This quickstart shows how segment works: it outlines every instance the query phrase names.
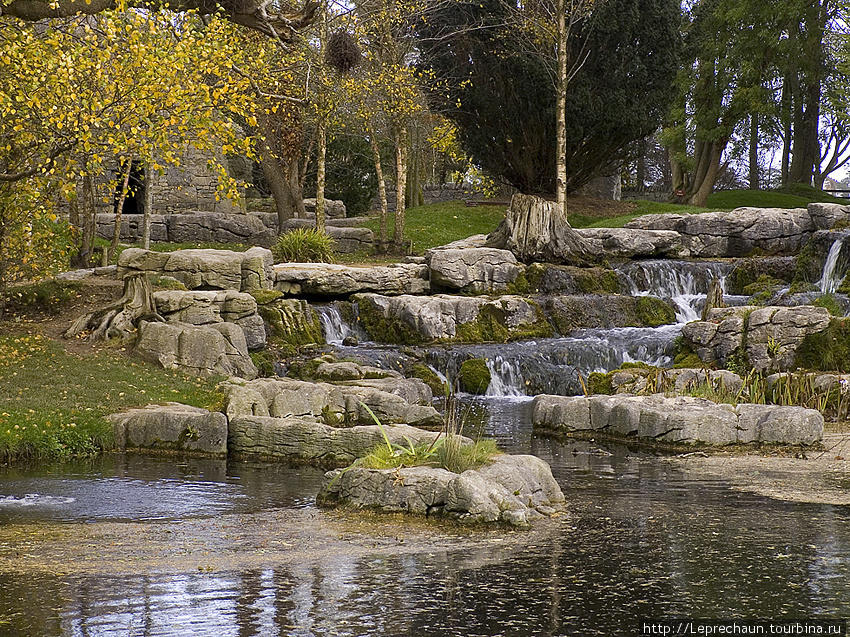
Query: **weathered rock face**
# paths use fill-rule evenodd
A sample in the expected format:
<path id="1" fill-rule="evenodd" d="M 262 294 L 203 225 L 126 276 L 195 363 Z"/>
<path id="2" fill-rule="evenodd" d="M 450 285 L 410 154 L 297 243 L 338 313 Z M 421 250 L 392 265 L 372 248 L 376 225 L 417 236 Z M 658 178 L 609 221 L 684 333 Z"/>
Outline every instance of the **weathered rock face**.
<path id="1" fill-rule="evenodd" d="M 276 238 L 276 233 L 264 225 L 260 219 L 253 215 L 210 212 L 195 212 L 191 213 L 166 215 L 151 215 L 151 241 L 182 243 L 186 242 L 245 243 L 270 246 Z M 120 237 L 121 241 L 136 241 L 142 239 L 142 215 L 123 215 L 121 220 Z M 114 233 L 114 214 L 97 214 L 97 236 L 110 240 Z"/>
<path id="2" fill-rule="evenodd" d="M 264 248 L 254 247 L 243 253 L 223 250 L 184 250 L 167 253 L 160 253 L 131 247 L 120 254 L 118 265 L 118 275 L 123 278 L 138 273 L 144 272 L 153 275 L 167 275 L 175 278 L 189 289 L 213 289 L 246 291 L 258 289 L 271 289 L 274 278 L 271 252 Z"/>
<path id="3" fill-rule="evenodd" d="M 816 228 L 807 209 L 749 208 L 739 208 L 730 212 L 711 212 L 693 215 L 683 214 L 669 214 L 647 215 L 629 222 L 625 227 L 631 229 L 676 231 L 682 235 L 683 246 L 687 249 L 692 257 L 740 257 L 749 256 L 755 251 L 775 255 L 791 255 L 800 251 Z"/>
<path id="4" fill-rule="evenodd" d="M 565 335 L 578 328 L 606 328 L 636 326 L 634 327 L 655 327 L 676 322 L 675 312 L 673 308 L 659 298 L 647 296 L 600 295 L 582 295 L 580 296 L 562 296 L 546 297 L 542 303 L 544 312 L 549 317 L 559 334 Z"/>
<path id="5" fill-rule="evenodd" d="M 450 340 L 470 342 L 496 341 L 503 342 L 514 339 L 548 336 L 552 334 L 551 326 L 547 322 L 539 305 L 531 299 L 510 295 L 495 298 L 440 295 L 424 297 L 406 295 L 391 297 L 374 294 L 359 294 L 351 298 L 358 308 L 362 326 L 374 340 L 381 342 L 411 344 Z"/>
<path id="6" fill-rule="evenodd" d="M 244 332 L 238 325 L 231 323 L 216 323 L 205 326 L 198 326 L 181 323 L 156 323 L 142 321 L 139 326 L 139 333 L 134 354 L 147 361 L 157 363 L 166 369 L 178 369 L 190 374 L 206 377 L 218 375 L 227 376 L 236 376 L 249 379 L 255 378 L 258 372 L 248 353 Z"/>
<path id="7" fill-rule="evenodd" d="M 316 263 L 289 263 L 274 265 L 274 288 L 288 294 L 301 294 L 325 297 L 345 297 L 355 293 L 372 292 L 389 295 L 412 294 L 427 294 L 430 288 L 427 267 L 422 264 L 394 264 L 389 266 L 361 267 Z"/>
<path id="8" fill-rule="evenodd" d="M 356 426 L 348 428 L 338 428 L 308 419 L 293 417 L 280 418 L 256 416 L 241 416 L 231 418 L 229 422 L 229 453 L 314 462 L 326 466 L 344 466 L 369 453 L 379 444 L 385 444 L 383 434 L 377 425 Z M 407 445 L 406 436 L 416 445 L 421 443 L 430 444 L 439 434 L 404 425 L 387 425 L 383 428 L 392 444 Z"/>
<path id="9" fill-rule="evenodd" d="M 510 251 L 484 247 L 460 249 L 440 248 L 426 251 L 426 260 L 430 273 L 431 287 L 435 290 L 459 291 L 464 293 L 501 292 L 507 290 L 510 284 L 514 283 L 522 270 L 522 267 Z"/>
<path id="10" fill-rule="evenodd" d="M 442 418 L 430 403 L 430 390 L 416 379 L 388 379 L 393 382 L 392 392 L 389 383 L 382 385 L 379 380 L 364 380 L 354 384 L 337 385 L 284 379 L 258 379 L 246 384 L 225 383 L 221 386 L 226 395 L 225 412 L 230 419 L 241 416 L 297 417 L 323 421 L 332 424 L 365 425 L 374 423 L 372 416 L 364 405 L 368 406 L 382 424 L 402 423 L 417 426 L 433 427 L 442 425 Z"/>
<path id="11" fill-rule="evenodd" d="M 715 308 L 710 311 L 706 321 L 698 321 L 685 325 L 682 332 L 685 344 L 689 347 L 705 362 L 718 362 L 722 364 L 734 353 L 744 353 L 753 367 L 758 370 L 778 370 L 783 371 L 794 368 L 798 348 L 807 335 L 816 334 L 827 329 L 830 321 L 829 312 L 824 308 L 809 306 L 785 307 L 758 307 Z"/>
<path id="12" fill-rule="evenodd" d="M 815 227 L 819 230 L 828 230 L 834 228 L 838 223 L 845 225 L 850 219 L 850 205 L 845 205 L 833 203 L 810 203 L 807 207 L 809 214 L 813 221 Z"/>
<path id="13" fill-rule="evenodd" d="M 597 254 L 602 254 L 613 258 L 686 257 L 690 255 L 689 250 L 685 247 L 682 237 L 678 232 L 667 230 L 646 230 L 615 228 L 586 228 L 576 230 Z"/>
<path id="14" fill-rule="evenodd" d="M 248 350 L 260 349 L 266 345 L 266 335 L 263 321 L 257 312 L 257 303 L 250 294 L 231 291 L 187 291 L 169 290 L 154 292 L 153 296 L 157 311 L 168 322 L 185 323 L 195 325 L 206 325 L 215 323 L 228 322 L 237 324 L 244 332 Z"/>
<path id="15" fill-rule="evenodd" d="M 358 467 L 326 474 L 318 499 L 321 504 L 374 509 L 385 512 L 448 516 L 468 523 L 501 523 L 526 528 L 533 519 L 563 511 L 565 499 L 547 464 L 535 456 L 512 456 L 502 455 L 496 457 L 479 469 L 456 474 L 440 468 L 424 467 L 403 468 L 398 470 L 371 470 Z"/>
<path id="16" fill-rule="evenodd" d="M 321 321 L 316 311 L 306 300 L 277 298 L 264 299 L 262 295 L 257 295 L 263 302 L 258 303 L 258 313 L 270 327 L 271 335 L 289 344 L 298 346 L 314 343 L 321 344 L 325 342 L 321 326 Z"/>
<path id="17" fill-rule="evenodd" d="M 344 202 L 340 200 L 325 199 L 324 204 L 326 217 L 333 219 L 343 218 L 346 217 L 346 208 Z M 316 208 L 316 198 L 305 198 L 304 203 L 305 209 L 307 213 L 315 214 Z"/>
<path id="18" fill-rule="evenodd" d="M 600 293 L 613 294 L 628 294 L 629 288 L 614 270 L 599 267 L 583 268 L 550 264 L 531 264 L 526 268 L 525 275 L 531 291 L 546 294 L 569 295 L 576 295 Z"/>
<path id="19" fill-rule="evenodd" d="M 667 397 L 659 394 L 651 396 L 637 396 L 623 395 L 612 396 L 568 397 L 541 395 L 534 398 L 532 419 L 535 427 L 558 432 L 600 431 L 616 435 L 669 443 L 720 445 L 751 442 L 811 445 L 823 438 L 823 417 L 818 411 L 797 407 L 741 404 L 736 407 L 691 397 Z"/>
<path id="20" fill-rule="evenodd" d="M 164 405 L 154 405 L 108 416 L 107 418 L 113 427 L 115 442 L 118 449 L 145 449 L 204 453 L 224 457 L 227 452 L 228 422 L 224 414 L 193 407 L 178 403 L 168 403 Z"/>

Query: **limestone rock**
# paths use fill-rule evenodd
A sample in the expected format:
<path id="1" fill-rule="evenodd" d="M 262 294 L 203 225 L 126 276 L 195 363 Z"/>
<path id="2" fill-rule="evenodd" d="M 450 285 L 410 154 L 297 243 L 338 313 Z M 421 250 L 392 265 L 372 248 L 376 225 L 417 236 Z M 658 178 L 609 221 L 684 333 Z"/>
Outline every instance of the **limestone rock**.
<path id="1" fill-rule="evenodd" d="M 845 205 L 834 203 L 826 203 L 816 202 L 808 204 L 807 208 L 808 212 L 812 219 L 815 226 L 818 230 L 827 230 L 831 229 L 840 223 L 843 225 L 850 221 L 850 205 Z"/>
<path id="2" fill-rule="evenodd" d="M 744 342 L 744 334 L 747 334 L 745 351 L 751 365 L 758 370 L 778 369 L 782 371 L 794 368 L 797 349 L 807 335 L 819 333 L 827 329 L 830 319 L 828 311 L 824 308 L 811 306 L 779 307 L 774 306 L 760 307 L 715 308 L 710 311 L 706 321 L 693 322 L 684 326 L 682 332 L 685 343 L 705 362 L 719 362 L 723 364 L 729 356 L 736 352 L 740 352 Z"/>
<path id="3" fill-rule="evenodd" d="M 436 295 L 427 297 L 405 295 L 390 297 L 374 294 L 358 294 L 351 299 L 358 305 L 361 324 L 373 339 L 380 342 L 415 344 L 442 340 L 485 341 L 505 341 L 516 338 L 550 336 L 552 331 L 539 305 L 531 299 L 510 295 L 495 298 Z"/>
<path id="4" fill-rule="evenodd" d="M 346 208 L 344 202 L 340 200 L 325 199 L 324 204 L 326 217 L 330 219 L 346 218 Z M 315 214 L 316 208 L 316 198 L 304 198 L 304 204 L 306 212 Z"/>
<path id="5" fill-rule="evenodd" d="M 515 456 L 499 455 L 477 470 L 468 470 L 461 474 L 455 474 L 441 468 L 429 467 L 414 467 L 395 470 L 373 470 L 357 467 L 327 473 L 317 500 L 324 505 L 340 505 L 353 508 L 375 509 L 383 512 L 442 515 L 470 523 L 499 523 L 526 528 L 533 519 L 563 511 L 565 499 L 547 464 L 535 456 Z"/>
<path id="6" fill-rule="evenodd" d="M 312 462 L 326 466 L 344 466 L 369 453 L 379 444 L 385 444 L 384 435 L 377 425 L 356 426 L 348 428 L 338 428 L 308 419 L 293 417 L 280 418 L 253 416 L 240 416 L 229 419 L 229 452 L 235 454 L 242 454 Z M 440 434 L 404 425 L 385 425 L 383 429 L 392 444 L 406 445 L 408 438 L 415 445 L 422 443 L 429 444 Z"/>
<path id="7" fill-rule="evenodd" d="M 187 373 L 205 377 L 217 375 L 242 377 L 250 379 L 256 377 L 257 370 L 248 354 L 245 336 L 240 326 L 230 323 L 218 323 L 207 326 L 197 326 L 180 323 L 159 323 L 142 321 L 139 326 L 139 336 L 133 353 L 146 360 L 160 364 L 164 369 L 178 369 Z"/>
<path id="8" fill-rule="evenodd" d="M 258 304 L 258 313 L 269 326 L 270 333 L 277 338 L 289 344 L 298 346 L 315 343 L 321 344 L 325 342 L 318 313 L 305 299 L 292 299 L 276 298 L 271 300 Z"/>
<path id="9" fill-rule="evenodd" d="M 440 289 L 470 293 L 490 292 L 507 290 L 509 285 L 515 282 L 522 269 L 511 251 L 492 248 L 472 248 L 460 249 L 443 247 L 426 251 L 426 262 L 429 269 L 432 289 Z"/>
<path id="10" fill-rule="evenodd" d="M 169 253 L 159 253 L 138 248 L 129 248 L 119 256 L 118 273 L 120 277 L 126 277 L 134 273 L 144 272 L 154 275 L 170 275 L 182 283 L 190 290 L 200 288 L 245 291 L 260 289 L 271 289 L 273 280 L 271 251 L 256 247 L 244 252 L 235 252 L 224 250 L 182 250 Z"/>
<path id="11" fill-rule="evenodd" d="M 669 230 L 648 230 L 617 228 L 585 228 L 575 230 L 579 235 L 583 237 L 596 253 L 605 255 L 612 258 L 643 258 L 656 257 L 683 258 L 691 255 L 685 246 L 681 235 L 677 232 Z"/>
<path id="12" fill-rule="evenodd" d="M 667 214 L 645 215 L 627 223 L 625 227 L 631 229 L 676 231 L 682 236 L 683 244 L 693 257 L 705 258 L 716 257 L 740 257 L 749 256 L 755 251 L 776 255 L 795 255 L 805 244 L 816 229 L 814 222 L 806 209 L 750 208 L 745 207 L 728 212 L 708 212 L 694 215 L 682 214 Z"/>
<path id="13" fill-rule="evenodd" d="M 737 443 L 813 444 L 821 439 L 823 434 L 823 416 L 816 410 L 765 405 L 740 405 L 736 408 L 726 404 L 717 404 L 707 400 L 687 396 L 671 397 L 659 394 L 648 396 L 618 395 L 614 396 L 568 397 L 540 395 L 533 400 L 532 417 L 534 427 L 563 432 L 592 430 L 653 441 L 718 446 Z"/>
<path id="14" fill-rule="evenodd" d="M 430 288 L 428 280 L 428 268 L 420 264 L 393 264 L 388 266 L 358 267 L 333 264 L 311 263 L 287 263 L 274 265 L 274 288 L 286 293 L 312 295 L 325 297 L 346 296 L 361 292 L 374 292 L 387 295 L 412 294 L 427 294 Z"/>
<path id="15" fill-rule="evenodd" d="M 224 457 L 227 451 L 228 423 L 224 414 L 177 403 L 168 403 L 164 405 L 151 405 L 147 407 L 110 415 L 106 417 L 113 426 L 115 443 L 118 449 L 146 449 L 206 453 Z"/>

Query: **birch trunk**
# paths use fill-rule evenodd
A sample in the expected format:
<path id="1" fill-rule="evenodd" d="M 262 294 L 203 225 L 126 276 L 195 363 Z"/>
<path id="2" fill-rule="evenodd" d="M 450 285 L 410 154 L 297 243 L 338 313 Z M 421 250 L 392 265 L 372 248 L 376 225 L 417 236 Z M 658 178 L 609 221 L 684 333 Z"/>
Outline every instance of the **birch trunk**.
<path id="1" fill-rule="evenodd" d="M 383 173 L 379 146 L 376 138 L 374 132 L 370 130 L 369 133 L 370 141 L 378 183 L 378 189 L 380 206 L 379 223 L 379 242 L 382 249 L 386 249 L 388 234 L 388 206 L 386 184 Z"/>
<path id="2" fill-rule="evenodd" d="M 393 235 L 393 245 L 396 250 L 403 250 L 403 239 L 405 220 L 405 196 L 407 176 L 408 148 L 407 150 L 407 129 L 400 125 L 395 131 L 396 157 L 397 181 L 397 199 L 395 215 L 395 223 Z"/>
<path id="3" fill-rule="evenodd" d="M 320 114 L 317 130 L 317 187 L 316 198 L 315 227 L 318 232 L 325 233 L 325 192 L 326 170 L 327 139 L 326 124 L 323 117 Z"/>

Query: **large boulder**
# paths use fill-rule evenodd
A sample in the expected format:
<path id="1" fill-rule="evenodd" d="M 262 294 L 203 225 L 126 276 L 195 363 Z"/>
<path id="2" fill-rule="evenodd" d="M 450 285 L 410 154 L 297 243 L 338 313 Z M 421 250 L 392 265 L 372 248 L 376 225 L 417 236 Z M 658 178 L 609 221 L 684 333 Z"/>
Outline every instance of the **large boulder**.
<path id="1" fill-rule="evenodd" d="M 704 399 L 686 396 L 670 397 L 658 394 L 649 396 L 618 395 L 612 396 L 569 397 L 546 395 L 538 395 L 533 402 L 532 420 L 535 428 L 564 433 L 595 431 L 656 442 L 718 446 L 739 443 L 813 444 L 821 440 L 823 433 L 823 417 L 817 410 L 769 405 L 738 405 L 718 404 Z"/>
<path id="2" fill-rule="evenodd" d="M 489 342 L 504 342 L 517 339 L 551 336 L 552 330 L 540 307 L 534 300 L 514 295 L 507 295 L 495 298 L 436 295 L 427 297 L 404 295 L 391 297 L 374 294 L 358 294 L 351 298 L 358 308 L 361 325 L 374 340 L 387 343 L 416 344 L 438 341 Z"/>
<path id="3" fill-rule="evenodd" d="M 616 228 L 588 228 L 575 230 L 593 249 L 597 253 L 612 258 L 688 257 L 689 253 L 683 242 L 683 238 L 678 232 L 667 230 L 647 230 Z"/>
<path id="4" fill-rule="evenodd" d="M 258 307 L 258 313 L 269 327 L 270 335 L 286 343 L 297 346 L 311 344 L 325 344 L 325 339 L 322 331 L 321 320 L 316 310 L 305 299 L 286 299 L 278 292 L 274 292 L 275 298 L 264 298 L 266 294 L 254 294 L 255 298 L 259 298 Z"/>
<path id="5" fill-rule="evenodd" d="M 704 362 L 725 364 L 732 354 L 744 354 L 755 369 L 785 371 L 796 367 L 797 350 L 807 336 L 823 332 L 829 327 L 830 317 L 827 309 L 813 306 L 779 307 L 775 306 L 759 307 L 744 306 L 731 308 L 715 308 L 709 311 L 705 321 L 695 321 L 684 326 L 682 332 L 684 344 L 696 353 Z"/>
<path id="6" fill-rule="evenodd" d="M 225 456 L 227 452 L 228 425 L 226 416 L 219 412 L 214 412 L 178 403 L 168 403 L 164 405 L 154 405 L 110 415 L 106 418 L 113 426 L 115 444 L 118 449 L 139 449 L 169 451 L 192 452 Z"/>
<path id="7" fill-rule="evenodd" d="M 837 224 L 845 227 L 850 220 L 850 205 L 846 205 L 834 203 L 829 203 L 816 202 L 808 204 L 807 209 L 812 219 L 815 226 L 818 230 L 828 230 L 834 228 Z"/>
<path id="8" fill-rule="evenodd" d="M 184 250 L 162 253 L 136 248 L 129 248 L 120 254 L 118 264 L 118 275 L 123 278 L 140 273 L 171 276 L 181 282 L 188 289 L 213 289 L 247 291 L 259 289 L 270 289 L 274 280 L 274 274 L 272 269 L 273 259 L 270 251 L 264 248 L 255 247 L 243 252 L 236 252 L 224 250 Z"/>
<path id="9" fill-rule="evenodd" d="M 244 333 L 239 326 L 231 323 L 217 323 L 206 326 L 198 326 L 181 323 L 163 323 L 142 321 L 139 326 L 137 342 L 133 353 L 147 361 L 157 363 L 166 369 L 175 369 L 201 377 L 218 376 L 235 376 L 250 379 L 256 378 L 258 372 L 249 355 Z"/>
<path id="10" fill-rule="evenodd" d="M 384 425 L 383 430 L 375 424 L 345 428 L 339 428 L 305 418 L 291 417 L 281 418 L 254 416 L 241 416 L 229 418 L 229 452 L 233 454 L 306 461 L 327 466 L 345 466 L 357 459 L 366 456 L 378 445 L 385 444 L 385 434 L 392 444 L 407 445 L 409 439 L 415 446 L 421 443 L 430 444 L 441 434 L 426 431 L 405 425 Z"/>
<path id="11" fill-rule="evenodd" d="M 405 424 L 434 427 L 442 425 L 442 418 L 433 406 L 424 400 L 428 394 L 428 389 L 414 380 L 406 381 L 394 379 L 395 393 L 382 389 L 380 384 L 373 380 L 360 381 L 364 386 L 354 384 L 336 385 L 328 383 L 316 383 L 287 379 L 258 379 L 247 383 L 227 382 L 220 385 L 225 393 L 225 411 L 230 419 L 239 416 L 299 417 L 334 424 L 363 425 L 374 424 L 373 414 L 384 424 Z M 373 382 L 377 386 L 367 386 Z"/>
<path id="12" fill-rule="evenodd" d="M 427 294 L 430 288 L 428 278 L 428 268 L 422 264 L 394 264 L 387 266 L 359 267 L 334 264 L 314 263 L 283 263 L 274 266 L 274 288 L 288 294 L 300 294 L 327 297 L 346 297 L 352 294 L 362 292 L 374 292 L 387 295 L 414 294 Z"/>
<path id="13" fill-rule="evenodd" d="M 150 240 L 158 242 L 189 243 L 247 243 L 255 245 L 271 245 L 277 234 L 265 225 L 260 219 L 253 215 L 198 211 L 196 212 L 165 215 L 151 215 L 151 225 Z M 123 215 L 120 224 L 120 240 L 125 241 L 136 241 L 142 238 L 142 215 Z M 102 213 L 97 215 L 97 236 L 107 239 L 113 238 L 115 214 Z"/>
<path id="14" fill-rule="evenodd" d="M 392 513 L 409 513 L 423 515 L 442 515 L 470 523 L 499 523 L 527 528 L 532 520 L 564 511 L 565 499 L 547 464 L 538 458 L 526 455 L 518 456 L 498 455 L 478 469 L 456 474 L 441 468 L 423 466 L 386 470 L 376 470 L 357 467 L 329 472 L 326 476 L 317 499 L 320 504 L 362 509 L 372 509 Z"/>
<path id="15" fill-rule="evenodd" d="M 512 285 L 523 270 L 511 251 L 494 248 L 472 248 L 460 249 L 443 247 L 426 251 L 425 255 L 430 274 L 431 287 L 436 290 L 460 291 L 465 293 L 504 292 Z"/>
<path id="16" fill-rule="evenodd" d="M 229 322 L 237 324 L 244 332 L 248 350 L 261 349 L 266 345 L 266 335 L 263 320 L 257 312 L 257 303 L 250 294 L 232 291 L 200 291 L 163 290 L 154 292 L 153 297 L 157 312 L 168 322 L 185 323 L 195 325 L 206 325 L 214 323 Z"/>
<path id="17" fill-rule="evenodd" d="M 812 218 L 806 209 L 750 208 L 744 207 L 728 212 L 709 212 L 698 214 L 659 214 L 642 216 L 626 224 L 625 228 L 641 230 L 665 230 L 678 232 L 682 237 L 683 245 L 693 257 L 705 258 L 722 257 L 742 257 L 749 256 L 756 252 L 774 255 L 793 255 L 800 251 L 816 229 Z"/>

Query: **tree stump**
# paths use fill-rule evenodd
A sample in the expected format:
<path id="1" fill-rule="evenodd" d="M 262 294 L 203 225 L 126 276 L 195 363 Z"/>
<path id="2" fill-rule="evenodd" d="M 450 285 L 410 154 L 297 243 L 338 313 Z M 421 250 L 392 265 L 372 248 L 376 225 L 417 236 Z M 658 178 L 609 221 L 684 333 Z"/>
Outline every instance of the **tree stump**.
<path id="1" fill-rule="evenodd" d="M 100 341 L 116 338 L 125 339 L 131 337 L 140 320 L 157 320 L 164 323 L 164 318 L 158 315 L 152 294 L 152 287 L 148 275 L 142 272 L 125 277 L 123 296 L 114 303 L 78 318 L 63 335 L 64 338 L 73 338 L 90 331 L 89 340 Z"/>
<path id="2" fill-rule="evenodd" d="M 714 308 L 721 308 L 726 307 L 723 297 L 723 293 L 721 283 L 717 277 L 711 279 L 709 285 L 705 303 L 701 316 L 701 321 L 706 321 L 710 310 Z"/>
<path id="3" fill-rule="evenodd" d="M 557 203 L 529 195 L 517 194 L 513 197 L 505 218 L 497 229 L 488 236 L 486 246 L 510 250 L 518 260 L 527 263 L 535 262 L 562 263 L 577 265 L 589 265 L 598 261 L 600 255 L 595 255 L 587 242 L 570 225 Z"/>

